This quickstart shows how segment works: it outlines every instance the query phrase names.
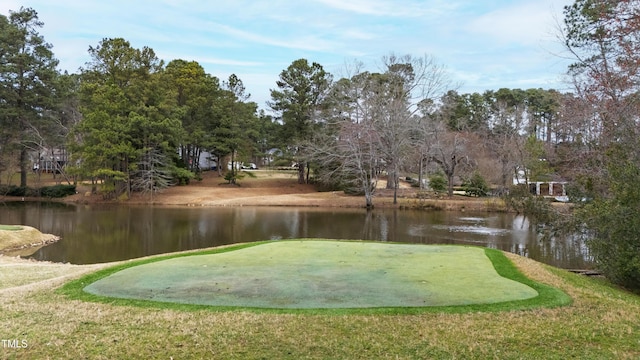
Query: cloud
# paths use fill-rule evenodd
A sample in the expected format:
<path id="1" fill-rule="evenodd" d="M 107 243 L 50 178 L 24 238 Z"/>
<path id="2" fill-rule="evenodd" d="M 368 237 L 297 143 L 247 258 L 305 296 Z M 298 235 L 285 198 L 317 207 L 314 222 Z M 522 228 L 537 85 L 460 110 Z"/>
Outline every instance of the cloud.
<path id="1" fill-rule="evenodd" d="M 175 54 L 163 52 L 159 52 L 157 57 L 170 61 L 176 59 L 183 59 L 189 61 L 195 61 L 201 64 L 201 65 L 205 64 L 220 65 L 236 67 L 252 67 L 263 66 L 264 64 L 260 62 L 254 61 L 246 61 L 228 58 L 224 58 L 214 57 L 202 54 L 194 55 L 184 54 L 186 53 Z"/>
<path id="2" fill-rule="evenodd" d="M 569 0 L 560 0 L 553 3 L 553 5 L 549 2 L 542 6 L 539 1 L 533 1 L 529 1 L 491 11 L 472 20 L 466 28 L 469 33 L 487 36 L 494 40 L 504 44 L 515 43 L 530 45 L 534 45 L 541 42 L 542 40 L 551 38 L 554 26 L 552 15 L 557 15 L 561 5 L 573 2 Z"/>
<path id="3" fill-rule="evenodd" d="M 243 0 L 210 2 L 194 0 L 65 0 L 57 2 L 42 0 L 0 0 L 0 13 L 19 9 L 21 4 L 33 7 L 45 24 L 40 32 L 54 47 L 54 52 L 64 70 L 75 71 L 88 59 L 87 48 L 98 44 L 104 38 L 121 37 L 129 41 L 134 48 L 150 47 L 164 60 L 182 59 L 198 61 L 211 75 L 223 78 L 234 72 L 241 78 L 258 103 L 263 105 L 280 72 L 296 59 L 303 58 L 320 63 L 328 72 L 340 71 L 346 59 L 352 57 L 364 62 L 368 68 L 375 68 L 382 56 L 390 53 L 415 55 L 432 54 L 452 72 L 454 82 L 465 81 L 465 89 L 486 89 L 512 86 L 519 78 L 535 87 L 543 86 L 532 83 L 562 74 L 567 67 L 549 54 L 561 52 L 552 50 L 553 13 L 560 19 L 562 6 L 570 4 L 575 0 L 352 0 L 314 0 L 310 1 L 276 0 L 263 1 Z"/>
<path id="4" fill-rule="evenodd" d="M 444 10 L 446 4 L 444 1 L 432 0 L 428 2 L 424 1 L 405 1 L 373 0 L 353 0 L 349 1 L 339 0 L 314 0 L 317 2 L 334 9 L 365 15 L 400 17 L 419 17 L 439 13 Z"/>
<path id="5" fill-rule="evenodd" d="M 334 43 L 330 41 L 324 40 L 318 37 L 306 35 L 302 36 L 293 36 L 289 38 L 279 38 L 272 36 L 267 36 L 235 28 L 227 25 L 215 23 L 210 23 L 209 26 L 214 29 L 223 34 L 231 36 L 235 38 L 265 45 L 302 50 L 321 51 L 326 51 L 336 47 Z"/>

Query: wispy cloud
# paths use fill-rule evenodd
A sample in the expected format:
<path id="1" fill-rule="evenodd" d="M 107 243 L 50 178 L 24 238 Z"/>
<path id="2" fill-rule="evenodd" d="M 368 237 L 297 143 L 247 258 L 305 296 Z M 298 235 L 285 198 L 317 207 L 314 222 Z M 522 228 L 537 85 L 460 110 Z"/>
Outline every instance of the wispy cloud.
<path id="1" fill-rule="evenodd" d="M 489 36 L 494 41 L 498 41 L 502 43 L 536 44 L 549 39 L 554 27 L 553 16 L 553 7 L 541 5 L 539 1 L 528 1 L 519 3 L 484 14 L 472 20 L 466 28 L 469 32 L 483 36 Z M 556 4 L 573 2 L 568 0 L 559 0 Z"/>
<path id="2" fill-rule="evenodd" d="M 461 92 L 514 86 L 541 87 L 556 87 L 553 82 L 566 70 L 565 61 L 552 58 L 553 13 L 561 15 L 562 6 L 570 4 L 575 0 L 314 0 L 310 1 L 282 0 L 257 1 L 251 0 L 217 1 L 181 0 L 65 0 L 54 2 L 47 0 L 0 0 L 0 13 L 7 15 L 9 10 L 18 10 L 21 5 L 33 7 L 45 24 L 41 31 L 46 41 L 52 43 L 61 68 L 73 72 L 88 60 L 87 48 L 98 44 L 104 37 L 123 37 L 137 48 L 149 46 L 165 61 L 180 59 L 199 61 L 208 73 L 223 79 L 233 72 L 241 77 L 257 102 L 263 105 L 280 72 L 296 59 L 303 58 L 320 63 L 329 71 L 338 73 L 347 58 L 356 58 L 373 70 L 382 56 L 393 52 L 397 54 L 432 55 L 450 70 L 453 82 L 464 82 Z"/>
<path id="3" fill-rule="evenodd" d="M 331 8 L 366 15 L 381 16 L 404 17 L 419 17 L 440 12 L 443 8 L 444 2 L 440 1 L 426 1 L 370 0 L 353 0 L 349 1 L 339 0 L 313 0 Z"/>
<path id="4" fill-rule="evenodd" d="M 165 59 L 168 61 L 175 59 L 183 59 L 189 61 L 195 61 L 201 64 L 205 64 L 220 65 L 236 67 L 253 67 L 264 66 L 264 63 L 256 61 L 249 61 L 239 60 L 231 58 L 222 58 L 216 57 L 206 56 L 195 54 L 192 55 L 183 53 L 178 54 L 163 52 L 158 52 L 158 57 Z"/>
<path id="5" fill-rule="evenodd" d="M 223 34 L 230 36 L 240 40 L 248 41 L 260 44 L 286 48 L 315 51 L 325 51 L 330 49 L 334 46 L 333 42 L 322 39 L 318 37 L 310 36 L 304 36 L 290 35 L 291 37 L 287 38 L 271 36 L 267 36 L 256 33 L 243 30 L 222 24 L 214 23 L 210 23 L 208 28 L 213 29 Z"/>

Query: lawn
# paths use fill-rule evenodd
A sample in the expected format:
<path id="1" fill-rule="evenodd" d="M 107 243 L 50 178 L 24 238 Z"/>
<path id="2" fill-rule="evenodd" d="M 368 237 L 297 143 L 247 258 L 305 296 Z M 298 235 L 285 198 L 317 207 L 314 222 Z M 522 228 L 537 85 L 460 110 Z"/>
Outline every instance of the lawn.
<path id="1" fill-rule="evenodd" d="M 524 280 L 560 289 L 572 298 L 571 304 L 549 308 L 537 306 L 515 310 L 504 309 L 459 311 L 459 307 L 432 307 L 439 310 L 410 313 L 345 312 L 338 310 L 319 312 L 286 309 L 283 313 L 273 310 L 237 309 L 230 311 L 214 307 L 151 302 L 134 300 L 72 299 L 69 293 L 87 285 L 79 285 L 74 289 L 58 287 L 69 280 L 58 279 L 34 284 L 27 288 L 7 288 L 0 284 L 0 338 L 24 340 L 28 347 L 0 349 L 0 358 L 19 359 L 52 358 L 60 359 L 77 358 L 106 359 L 122 358 L 175 359 L 494 359 L 640 359 L 640 297 L 615 287 L 603 280 L 583 277 L 512 254 L 497 252 L 501 255 L 492 260 L 499 275 L 508 272 L 513 263 Z M 164 257 L 119 263 L 120 269 L 168 259 Z M 95 273 L 91 266 L 92 278 L 84 278 L 91 282 L 112 274 L 113 270 Z M 209 253 L 220 253 L 220 248 Z M 496 253 L 488 252 L 490 258 Z"/>
<path id="2" fill-rule="evenodd" d="M 88 285 L 83 290 L 95 295 L 120 298 L 228 307 L 305 309 L 336 308 L 424 307 L 487 304 L 530 299 L 540 295 L 534 288 L 499 275 L 482 248 L 459 246 L 435 246 L 362 242 L 300 240 L 271 242 L 222 253 L 173 258 L 140 265 L 121 270 Z"/>

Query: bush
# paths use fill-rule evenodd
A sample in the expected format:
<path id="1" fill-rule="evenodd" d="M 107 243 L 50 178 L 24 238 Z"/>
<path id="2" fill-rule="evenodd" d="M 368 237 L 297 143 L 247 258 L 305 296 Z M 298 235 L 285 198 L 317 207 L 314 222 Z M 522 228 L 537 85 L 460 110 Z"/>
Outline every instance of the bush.
<path id="1" fill-rule="evenodd" d="M 472 175 L 470 178 L 465 180 L 462 185 L 463 190 L 468 194 L 478 197 L 482 197 L 487 196 L 488 192 L 489 192 L 489 188 L 484 178 L 476 171 Z"/>
<path id="2" fill-rule="evenodd" d="M 63 185 L 61 184 L 59 185 L 43 187 L 40 190 L 40 196 L 44 197 L 55 198 L 61 198 L 66 196 L 76 194 L 76 185 Z"/>
<path id="3" fill-rule="evenodd" d="M 26 187 L 20 187 L 13 185 L 0 185 L 0 194 L 5 196 L 26 197 L 38 197 L 59 198 L 74 194 L 76 193 L 76 185 L 61 185 L 48 186 L 37 189 Z"/>
<path id="4" fill-rule="evenodd" d="M 594 193 L 586 189 L 587 201 L 578 202 L 576 213 L 578 221 L 587 231 L 587 244 L 599 270 L 611 281 L 630 289 L 640 290 L 640 188 L 637 184 L 637 180 L 640 175 L 640 168 L 637 157 L 628 156 L 630 152 L 622 148 L 613 147 L 607 155 L 608 159 L 606 176 L 605 180 L 608 184 L 608 190 L 605 194 L 595 195 L 591 200 L 589 195 Z"/>
<path id="5" fill-rule="evenodd" d="M 4 195 L 5 196 L 26 196 L 26 194 L 27 188 L 23 187 L 19 187 L 14 185 L 0 185 L 0 194 Z"/>
<path id="6" fill-rule="evenodd" d="M 287 167 L 291 166 L 292 162 L 290 159 L 277 159 L 273 161 L 272 161 L 270 165 L 273 167 Z"/>
<path id="7" fill-rule="evenodd" d="M 447 180 L 442 172 L 438 172 L 430 176 L 429 181 L 429 186 L 430 188 L 438 193 L 445 192 L 447 189 L 447 184 L 448 186 Z"/>
<path id="8" fill-rule="evenodd" d="M 172 170 L 172 176 L 174 180 L 177 185 L 187 185 L 189 184 L 191 180 L 195 178 L 195 174 L 187 169 L 177 167 Z"/>
<path id="9" fill-rule="evenodd" d="M 556 217 L 556 213 L 551 206 L 550 202 L 542 197 L 531 194 L 526 186 L 522 185 L 516 185 L 511 187 L 507 195 L 503 196 L 503 199 L 507 208 L 512 210 L 519 214 L 525 215 L 532 220 L 532 224 L 542 227 L 553 224 Z"/>

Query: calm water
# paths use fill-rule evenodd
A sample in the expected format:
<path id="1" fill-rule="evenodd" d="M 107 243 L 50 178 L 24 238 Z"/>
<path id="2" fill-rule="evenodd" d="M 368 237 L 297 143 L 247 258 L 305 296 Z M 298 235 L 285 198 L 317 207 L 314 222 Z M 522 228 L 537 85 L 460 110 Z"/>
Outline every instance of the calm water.
<path id="1" fill-rule="evenodd" d="M 194 208 L 189 207 L 109 206 L 68 205 L 53 203 L 20 203 L 0 203 L 0 224 L 22 224 L 35 227 L 44 232 L 61 236 L 63 240 L 39 250 L 32 255 L 34 259 L 79 264 L 98 263 L 135 258 L 155 254 L 270 239 L 307 238 L 358 239 L 397 242 L 433 244 L 467 244 L 491 247 L 515 253 L 561 268 L 591 268 L 585 245 L 579 240 L 541 241 L 524 218 L 507 214 L 396 210 L 330 209 L 279 207 Z"/>

